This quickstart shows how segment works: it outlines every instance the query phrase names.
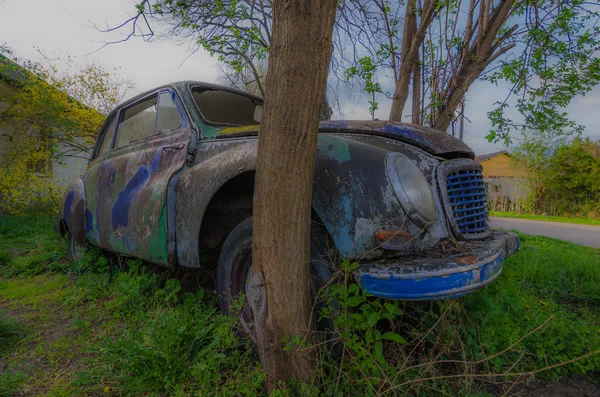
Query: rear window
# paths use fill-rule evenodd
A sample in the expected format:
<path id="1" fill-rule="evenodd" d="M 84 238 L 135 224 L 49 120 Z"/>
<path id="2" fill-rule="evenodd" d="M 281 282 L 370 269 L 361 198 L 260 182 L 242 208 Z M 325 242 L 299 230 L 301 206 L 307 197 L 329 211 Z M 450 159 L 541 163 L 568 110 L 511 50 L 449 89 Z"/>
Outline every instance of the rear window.
<path id="1" fill-rule="evenodd" d="M 250 97 L 227 91 L 221 90 L 209 90 L 201 88 L 193 88 L 193 97 L 204 118 L 211 123 L 232 125 L 239 126 L 255 125 L 260 123 L 262 116 L 262 103 Z"/>
<path id="2" fill-rule="evenodd" d="M 116 121 L 116 117 L 115 116 L 105 130 L 103 135 L 102 142 L 98 151 L 97 157 L 104 155 L 110 149 L 113 139 Z"/>

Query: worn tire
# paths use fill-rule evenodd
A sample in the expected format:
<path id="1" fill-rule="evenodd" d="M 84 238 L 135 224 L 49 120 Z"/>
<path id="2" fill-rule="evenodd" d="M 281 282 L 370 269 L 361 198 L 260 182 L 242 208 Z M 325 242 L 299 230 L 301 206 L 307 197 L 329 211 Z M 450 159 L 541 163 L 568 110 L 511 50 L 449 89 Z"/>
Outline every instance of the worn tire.
<path id="1" fill-rule="evenodd" d="M 251 263 L 252 241 L 252 218 L 248 218 L 236 226 L 228 236 L 223 246 L 218 262 L 217 289 L 221 311 L 227 315 L 232 315 L 232 302 L 242 293 L 246 294 L 246 289 Z M 316 297 L 320 289 L 327 284 L 335 272 L 331 263 L 333 258 L 329 257 L 327 247 L 327 233 L 319 225 L 313 224 L 310 243 L 311 267 L 311 291 L 314 299 Z M 246 298 L 239 312 L 241 333 L 256 342 L 253 326 L 253 317 Z M 321 319 L 321 321 L 315 321 L 317 330 L 321 332 L 326 332 L 329 340 L 337 337 L 332 319 Z M 313 316 L 315 320 L 319 320 L 319 310 L 327 304 L 320 299 L 314 305 L 315 311 Z M 328 344 L 333 355 L 340 347 L 338 343 L 332 342 Z"/>
<path id="2" fill-rule="evenodd" d="M 66 255 L 68 260 L 72 263 L 74 263 L 83 258 L 83 252 L 82 247 L 76 240 L 69 230 L 66 235 L 67 241 L 67 246 Z"/>

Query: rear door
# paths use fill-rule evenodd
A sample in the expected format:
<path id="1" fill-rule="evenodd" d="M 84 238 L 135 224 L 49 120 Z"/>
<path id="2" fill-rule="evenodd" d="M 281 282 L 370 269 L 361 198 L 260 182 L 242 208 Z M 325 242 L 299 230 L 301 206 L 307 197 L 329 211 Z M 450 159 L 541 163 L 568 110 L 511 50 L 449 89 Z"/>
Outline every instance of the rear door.
<path id="1" fill-rule="evenodd" d="M 175 93 L 168 88 L 147 96 L 120 110 L 116 118 L 116 129 L 111 149 L 96 163 L 97 187 L 95 207 L 98 245 L 103 248 L 159 264 L 170 265 L 167 253 L 167 195 L 169 180 L 184 166 L 191 137 L 190 124 Z"/>

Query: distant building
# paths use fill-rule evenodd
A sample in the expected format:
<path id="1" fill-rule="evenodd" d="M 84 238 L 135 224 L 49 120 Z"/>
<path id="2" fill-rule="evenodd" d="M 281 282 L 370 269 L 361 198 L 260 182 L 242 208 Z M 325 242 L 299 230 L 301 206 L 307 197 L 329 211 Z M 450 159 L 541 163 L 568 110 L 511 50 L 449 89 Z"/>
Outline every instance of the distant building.
<path id="1" fill-rule="evenodd" d="M 65 186 L 83 173 L 87 165 L 87 160 L 84 153 L 79 153 L 78 155 L 65 158 L 61 163 L 49 160 L 47 164 L 40 164 L 40 168 L 48 172 L 49 177 L 54 178 L 59 186 Z M 20 90 L 28 77 L 26 72 L 18 65 L 0 54 L 0 113 L 6 108 L 7 104 L 5 99 L 16 90 Z M 11 143 L 10 136 L 16 135 L 8 132 L 14 132 L 14 128 L 19 128 L 17 124 L 0 123 L 0 166 L 5 161 L 6 151 Z"/>
<path id="2" fill-rule="evenodd" d="M 528 192 L 528 186 L 527 175 L 523 170 L 519 169 L 517 165 L 513 160 L 513 157 L 507 150 L 476 156 L 475 160 L 482 165 L 483 169 L 482 173 L 488 196 L 488 202 L 491 210 L 500 211 L 520 211 Z"/>

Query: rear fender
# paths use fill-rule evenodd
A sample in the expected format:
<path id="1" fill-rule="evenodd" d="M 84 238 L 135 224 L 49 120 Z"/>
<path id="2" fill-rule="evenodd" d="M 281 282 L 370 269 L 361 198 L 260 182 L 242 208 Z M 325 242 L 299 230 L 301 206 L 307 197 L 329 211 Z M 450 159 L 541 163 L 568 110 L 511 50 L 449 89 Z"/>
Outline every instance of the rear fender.
<path id="1" fill-rule="evenodd" d="M 59 228 L 64 234 L 68 230 L 79 244 L 83 245 L 87 242 L 85 234 L 85 196 L 83 183 L 82 179 L 77 179 L 68 186 L 63 195 L 61 205 L 59 209 L 59 218 L 66 226 L 66 230 L 62 230 L 65 228 Z"/>

